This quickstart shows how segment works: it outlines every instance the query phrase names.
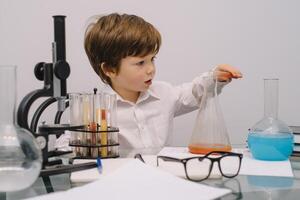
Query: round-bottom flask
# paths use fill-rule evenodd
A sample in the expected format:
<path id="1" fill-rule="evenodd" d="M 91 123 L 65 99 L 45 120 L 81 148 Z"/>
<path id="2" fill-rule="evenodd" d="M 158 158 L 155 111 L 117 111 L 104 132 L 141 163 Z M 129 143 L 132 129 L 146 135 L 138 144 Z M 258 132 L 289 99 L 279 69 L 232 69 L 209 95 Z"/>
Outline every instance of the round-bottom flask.
<path id="1" fill-rule="evenodd" d="M 40 172 L 42 162 L 41 155 L 40 151 L 35 141 L 35 138 L 27 130 L 11 125 L 1 125 L 0 128 L 0 191 L 5 192 L 21 190 L 26 188 L 33 184 L 36 179 L 37 179 Z"/>
<path id="2" fill-rule="evenodd" d="M 264 79 L 265 90 L 264 111 L 264 118 L 255 124 L 250 130 L 248 136 L 248 145 L 253 157 L 260 160 L 270 160 L 274 161 L 285 160 L 292 154 L 294 141 L 293 134 L 290 128 L 281 120 L 277 119 L 278 107 L 278 79 Z"/>
<path id="3" fill-rule="evenodd" d="M 22 128 L 19 128 L 15 123 L 15 104 L 16 88 L 15 90 L 16 82 L 16 66 L 0 66 L 0 100 L 1 98 L 0 107 L 0 178 L 0 192 L 5 192 L 21 190 L 30 186 L 38 178 L 42 163 L 41 151 L 38 146 L 34 138 L 30 132 Z"/>

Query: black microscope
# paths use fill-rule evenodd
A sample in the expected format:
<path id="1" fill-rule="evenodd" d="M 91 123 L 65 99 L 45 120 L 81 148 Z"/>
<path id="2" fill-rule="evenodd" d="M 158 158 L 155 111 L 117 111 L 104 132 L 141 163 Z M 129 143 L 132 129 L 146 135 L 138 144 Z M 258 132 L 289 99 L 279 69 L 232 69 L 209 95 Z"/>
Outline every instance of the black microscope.
<path id="1" fill-rule="evenodd" d="M 39 80 L 44 81 L 44 87 L 33 91 L 26 95 L 22 100 L 18 108 L 17 115 L 17 121 L 20 127 L 22 127 L 30 131 L 36 139 L 42 151 L 43 159 L 43 166 L 40 175 L 46 181 L 50 181 L 49 176 L 50 175 L 65 173 L 69 173 L 75 171 L 92 168 L 96 167 L 96 163 L 92 162 L 81 164 L 72 164 L 71 161 L 68 165 L 62 164 L 62 159 L 49 159 L 49 158 L 63 155 L 71 152 L 48 151 L 48 147 L 49 135 L 55 135 L 57 138 L 67 130 L 75 130 L 84 127 L 80 125 L 76 126 L 72 126 L 68 124 L 60 124 L 61 117 L 64 111 L 68 106 L 67 81 L 66 81 L 70 74 L 70 67 L 66 60 L 65 35 L 65 16 L 53 16 L 54 20 L 54 41 L 52 44 L 53 59 L 51 63 L 40 62 L 35 66 L 34 71 L 35 77 Z M 59 105 L 54 120 L 54 124 L 44 124 L 38 127 L 38 124 L 40 117 L 47 107 L 55 102 Z M 41 97 L 49 97 L 38 106 L 34 113 L 30 123 L 28 121 L 29 110 L 34 102 Z"/>

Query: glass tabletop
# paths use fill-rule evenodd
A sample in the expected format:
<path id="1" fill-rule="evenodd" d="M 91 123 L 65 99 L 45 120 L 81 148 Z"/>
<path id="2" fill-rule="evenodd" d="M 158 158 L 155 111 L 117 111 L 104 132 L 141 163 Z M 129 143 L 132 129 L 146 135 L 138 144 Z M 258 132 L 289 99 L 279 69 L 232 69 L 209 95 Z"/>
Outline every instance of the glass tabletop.
<path id="1" fill-rule="evenodd" d="M 212 186 L 223 188 L 228 188 L 233 192 L 219 199 L 249 199 L 253 200 L 266 199 L 299 199 L 300 193 L 300 157 L 292 157 L 290 158 L 293 170 L 294 176 L 293 178 L 282 177 L 264 176 L 254 176 L 238 175 L 237 177 L 229 179 L 228 178 L 210 179 L 201 182 L 201 184 L 206 184 Z M 50 178 L 38 178 L 37 180 L 31 187 L 21 191 L 4 193 L 0 193 L 0 200 L 13 200 L 24 199 L 41 195 L 53 192 L 64 191 L 77 186 L 70 182 L 70 174 L 63 174 L 59 175 L 50 176 Z"/>

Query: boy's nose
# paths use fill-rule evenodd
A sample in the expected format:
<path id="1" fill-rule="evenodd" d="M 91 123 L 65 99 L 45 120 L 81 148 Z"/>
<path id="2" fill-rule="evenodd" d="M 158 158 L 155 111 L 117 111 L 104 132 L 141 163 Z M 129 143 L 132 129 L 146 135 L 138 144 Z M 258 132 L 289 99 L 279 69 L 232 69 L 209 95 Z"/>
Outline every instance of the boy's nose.
<path id="1" fill-rule="evenodd" d="M 147 69 L 147 74 L 151 74 L 154 73 L 155 69 L 155 68 L 154 64 L 149 64 L 148 68 Z"/>

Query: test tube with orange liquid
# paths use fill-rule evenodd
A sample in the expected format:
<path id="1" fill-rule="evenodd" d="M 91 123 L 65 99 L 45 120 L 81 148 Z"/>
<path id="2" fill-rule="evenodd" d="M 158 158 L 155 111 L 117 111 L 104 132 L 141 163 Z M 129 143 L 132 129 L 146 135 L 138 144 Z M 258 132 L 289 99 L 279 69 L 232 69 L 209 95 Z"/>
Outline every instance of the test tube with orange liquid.
<path id="1" fill-rule="evenodd" d="M 89 127 L 89 131 L 91 131 L 91 132 L 87 134 L 91 134 L 91 145 L 96 145 L 97 141 L 96 136 L 97 127 L 97 123 L 93 121 L 93 122 L 90 123 Z M 91 156 L 94 157 L 98 157 L 98 152 L 97 148 L 93 147 L 91 147 Z"/>

